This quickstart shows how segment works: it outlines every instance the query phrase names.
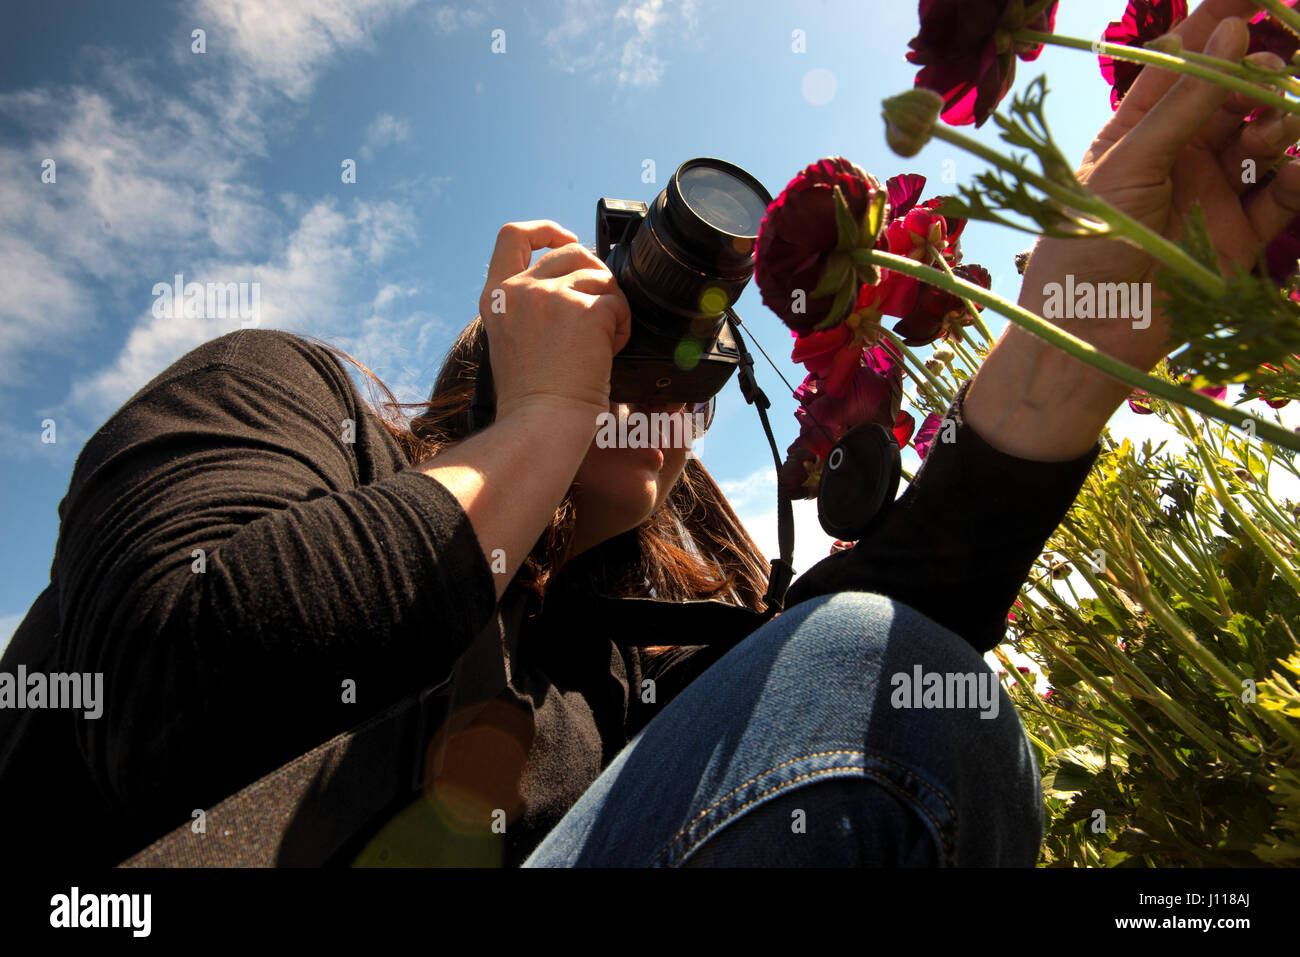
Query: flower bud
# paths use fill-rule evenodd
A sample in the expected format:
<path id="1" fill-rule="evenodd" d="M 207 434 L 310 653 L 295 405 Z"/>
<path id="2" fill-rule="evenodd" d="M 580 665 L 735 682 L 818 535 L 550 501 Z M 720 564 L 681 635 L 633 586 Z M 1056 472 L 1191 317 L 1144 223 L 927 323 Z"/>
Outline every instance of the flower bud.
<path id="1" fill-rule="evenodd" d="M 952 349 L 945 347 L 941 347 L 934 350 L 932 358 L 946 365 L 951 363 L 955 358 L 955 353 Z"/>
<path id="2" fill-rule="evenodd" d="M 1145 48 L 1154 51 L 1171 55 L 1181 55 L 1184 48 L 1181 38 L 1177 34 L 1168 33 L 1145 42 Z"/>
<path id="3" fill-rule="evenodd" d="M 933 374 L 939 374 L 944 368 L 944 364 L 936 358 L 932 357 L 927 359 L 924 364 L 926 369 Z"/>
<path id="4" fill-rule="evenodd" d="M 888 146 L 901 156 L 908 157 L 916 155 L 929 141 L 943 106 L 943 97 L 931 90 L 919 87 L 887 99 L 883 102 Z"/>

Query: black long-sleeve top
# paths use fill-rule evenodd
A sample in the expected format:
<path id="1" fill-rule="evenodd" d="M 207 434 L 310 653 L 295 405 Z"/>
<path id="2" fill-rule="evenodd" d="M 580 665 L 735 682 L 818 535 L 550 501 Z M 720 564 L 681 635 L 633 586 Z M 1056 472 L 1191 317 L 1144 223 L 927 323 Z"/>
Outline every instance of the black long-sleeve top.
<path id="1" fill-rule="evenodd" d="M 114 864 L 257 778 L 415 691 L 451 680 L 448 711 L 458 732 L 441 757 L 442 775 L 485 807 L 508 811 L 503 863 L 521 862 L 614 756 L 680 689 L 758 623 L 752 613 L 638 599 L 600 600 L 560 586 L 542 616 L 514 586 L 498 604 L 492 574 L 462 506 L 439 482 L 411 468 L 328 350 L 288 334 L 248 329 L 213 340 L 185 356 L 138 392 L 90 439 L 80 455 L 63 502 L 51 577 L 0 659 L 0 672 L 103 673 L 103 714 L 96 720 L 74 710 L 0 708 L 0 860 Z M 998 453 L 959 418 L 955 443 L 936 442 L 916 478 L 869 537 L 806 571 L 790 588 L 786 606 L 837 590 L 874 591 L 905 602 L 985 651 L 1001 641 L 1008 611 L 1034 559 L 1069 507 L 1100 448 L 1068 463 L 1034 463 Z M 642 643 L 688 645 L 654 666 L 655 702 L 644 702 Z M 582 555 L 560 576 L 571 583 L 582 575 Z"/>

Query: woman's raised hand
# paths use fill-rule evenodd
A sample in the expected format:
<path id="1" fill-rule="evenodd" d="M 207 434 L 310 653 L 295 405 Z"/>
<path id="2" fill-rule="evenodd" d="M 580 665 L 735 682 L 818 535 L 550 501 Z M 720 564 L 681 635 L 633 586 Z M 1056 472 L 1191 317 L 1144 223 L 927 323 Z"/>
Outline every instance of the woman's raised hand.
<path id="1" fill-rule="evenodd" d="M 591 411 L 593 433 L 597 415 L 608 410 L 612 358 L 627 342 L 630 332 L 630 307 L 607 266 L 593 253 L 578 243 L 577 236 L 554 222 L 544 220 L 508 223 L 499 231 L 479 307 L 488 336 L 499 418 L 525 404 Z M 533 251 L 545 248 L 552 249 L 530 266 Z"/>
<path id="2" fill-rule="evenodd" d="M 1297 117 L 1282 118 L 1270 108 L 1243 126 L 1242 121 L 1259 103 L 1205 81 L 1146 67 L 1087 153 L 1078 176 L 1095 193 L 1146 226 L 1172 239 L 1181 236 L 1183 218 L 1197 205 L 1201 206 L 1224 267 L 1251 265 L 1264 247 L 1300 213 L 1300 163 L 1286 163 L 1267 186 L 1251 190 L 1300 133 Z M 1130 389 L 1012 325 L 986 360 L 967 397 L 966 415 L 978 432 L 1003 451 L 1031 459 L 1065 459 L 1086 452 Z M 1083 283 L 1147 283 L 1154 309 L 1142 323 L 1125 317 L 1053 319 L 1056 324 L 1107 353 L 1144 371 L 1154 366 L 1171 348 L 1169 322 L 1160 312 L 1153 279 L 1157 266 L 1149 256 L 1118 240 L 1040 239 L 1030 259 L 1019 299 L 1022 305 L 1042 315 L 1050 285 L 1071 276 L 1076 289 Z M 1246 18 L 1258 10 L 1250 0 L 1206 0 L 1175 31 L 1185 48 L 1234 61 L 1248 49 Z M 1251 58 L 1263 67 L 1282 68 L 1281 59 L 1264 52 Z"/>

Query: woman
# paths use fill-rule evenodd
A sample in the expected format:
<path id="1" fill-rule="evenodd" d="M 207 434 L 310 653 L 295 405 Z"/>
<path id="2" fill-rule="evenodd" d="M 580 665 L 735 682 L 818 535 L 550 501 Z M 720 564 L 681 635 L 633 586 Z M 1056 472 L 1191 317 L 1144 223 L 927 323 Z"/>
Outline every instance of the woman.
<path id="1" fill-rule="evenodd" d="M 676 450 L 600 449 L 593 441 L 598 416 L 608 411 L 609 365 L 628 335 L 629 309 L 608 270 L 557 224 L 531 221 L 501 229 L 480 304 L 498 396 L 495 421 L 471 435 L 466 410 L 483 337 L 476 323 L 459 340 L 413 433 L 400 436 L 369 411 L 330 352 L 281 333 L 237 332 L 191 352 L 138 393 L 85 446 L 63 505 L 52 578 L 0 660 L 0 671 L 104 672 L 103 719 L 66 711 L 0 711 L 0 844 L 12 854 L 113 864 L 280 764 L 423 687 L 444 686 L 444 719 L 428 748 L 427 792 L 356 848 L 363 863 L 691 866 L 750 864 L 1034 864 L 1042 826 L 1036 767 L 1013 709 L 1001 690 L 977 707 L 909 707 L 897 677 L 925 674 L 988 676 L 979 654 L 1000 641 L 1007 610 L 1033 559 L 1068 507 L 1098 450 L 1097 435 L 1128 390 L 1012 327 L 953 406 L 957 441 L 936 444 L 913 484 L 869 538 L 826 559 L 793 584 L 783 614 L 757 629 L 764 563 L 703 468 Z M 1089 152 L 1081 172 L 1094 190 L 1167 235 L 1194 201 L 1204 205 L 1226 265 L 1246 265 L 1300 210 L 1300 173 L 1287 165 L 1267 187 L 1243 199 L 1242 160 L 1271 165 L 1298 131 L 1267 114 L 1242 126 L 1252 104 L 1215 87 L 1146 70 Z M 1077 282 L 1150 281 L 1154 267 L 1117 242 L 1041 241 L 1029 262 L 1020 302 L 1039 312 L 1045 286 L 1071 272 Z M 1234 58 L 1245 52 L 1244 1 L 1208 0 L 1178 30 L 1186 48 Z M 1125 320 L 1076 320 L 1067 329 L 1132 364 L 1149 369 L 1165 353 L 1167 321 L 1137 331 Z M 713 597 L 749 610 L 687 601 Z M 489 308 L 502 289 L 505 314 Z"/>

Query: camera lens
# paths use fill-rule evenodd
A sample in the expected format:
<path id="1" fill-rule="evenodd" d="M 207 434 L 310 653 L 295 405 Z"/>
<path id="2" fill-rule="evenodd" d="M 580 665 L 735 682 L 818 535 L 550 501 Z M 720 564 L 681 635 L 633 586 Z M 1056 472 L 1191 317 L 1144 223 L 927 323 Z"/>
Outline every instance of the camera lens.
<path id="1" fill-rule="evenodd" d="M 735 302 L 752 276 L 758 228 L 771 197 L 759 181 L 738 167 L 712 158 L 697 158 L 681 165 L 652 205 L 631 240 L 628 256 L 616 274 L 635 311 L 640 304 L 645 321 L 666 331 L 686 320 L 697 339 L 708 341 L 716 333 L 723 312 Z"/>
<path id="2" fill-rule="evenodd" d="M 630 305 L 633 319 L 631 337 L 615 359 L 610 391 L 615 399 L 696 403 L 716 394 L 734 370 L 740 355 L 726 326 L 726 315 L 753 276 L 757 233 L 772 197 L 759 181 L 742 168 L 707 156 L 684 162 L 652 203 L 630 211 L 626 201 L 600 200 L 597 233 L 610 239 L 599 248 Z"/>
<path id="3" fill-rule="evenodd" d="M 755 237 L 768 204 L 746 183 L 722 169 L 702 165 L 685 168 L 678 176 L 678 186 L 686 203 L 699 218 L 717 230 L 744 237 Z"/>

